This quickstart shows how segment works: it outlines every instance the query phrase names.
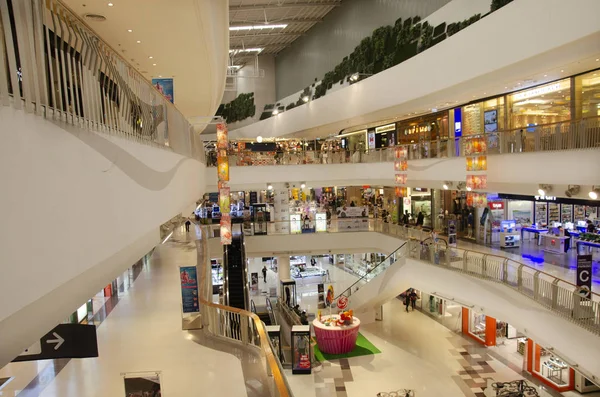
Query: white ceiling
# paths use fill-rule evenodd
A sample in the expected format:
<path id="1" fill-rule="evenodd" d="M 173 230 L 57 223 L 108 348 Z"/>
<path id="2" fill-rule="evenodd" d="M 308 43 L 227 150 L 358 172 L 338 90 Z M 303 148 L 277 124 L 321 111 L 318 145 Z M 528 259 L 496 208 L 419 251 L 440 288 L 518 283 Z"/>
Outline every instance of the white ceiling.
<path id="1" fill-rule="evenodd" d="M 107 18 L 104 22 L 98 22 L 86 19 L 86 23 L 105 41 L 149 80 L 155 77 L 173 77 L 175 106 L 188 118 L 210 116 L 214 114 L 221 100 L 224 88 L 226 69 L 228 58 L 228 15 L 227 2 L 222 0 L 180 0 L 176 1 L 150 0 L 63 0 L 77 14 L 82 17 L 86 14 L 99 14 Z"/>
<path id="2" fill-rule="evenodd" d="M 239 26 L 273 24 L 287 24 L 287 28 L 252 30 L 230 31 L 230 45 L 231 49 L 250 48 L 264 48 L 263 53 L 276 54 L 287 47 L 316 24 L 323 20 L 325 15 L 341 4 L 341 0 L 229 0 L 229 21 L 231 26 Z"/>

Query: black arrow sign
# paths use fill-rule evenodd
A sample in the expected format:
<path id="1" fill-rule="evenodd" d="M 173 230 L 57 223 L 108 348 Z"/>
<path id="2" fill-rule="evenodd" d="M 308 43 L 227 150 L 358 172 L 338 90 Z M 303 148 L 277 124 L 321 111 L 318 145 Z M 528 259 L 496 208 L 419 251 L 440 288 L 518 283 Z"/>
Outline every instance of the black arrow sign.
<path id="1" fill-rule="evenodd" d="M 98 352 L 96 330 L 95 325 L 67 324 L 60 324 L 45 335 L 40 340 L 37 351 L 25 353 L 15 358 L 13 362 L 63 358 L 77 358 L 98 357 Z M 37 353 L 41 350 L 40 354 L 30 354 Z"/>

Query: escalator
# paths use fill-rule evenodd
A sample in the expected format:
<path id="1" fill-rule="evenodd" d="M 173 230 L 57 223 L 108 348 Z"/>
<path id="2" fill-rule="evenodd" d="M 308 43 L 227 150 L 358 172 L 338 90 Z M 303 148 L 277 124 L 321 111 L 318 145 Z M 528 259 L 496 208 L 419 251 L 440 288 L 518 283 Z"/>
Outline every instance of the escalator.
<path id="1" fill-rule="evenodd" d="M 270 306 L 270 302 L 268 298 L 267 299 L 267 305 L 264 311 L 262 307 L 259 311 L 258 310 L 253 300 L 250 301 L 251 311 L 257 315 L 265 325 L 273 325 L 277 323 L 273 321 L 272 320 L 273 315 L 269 310 Z"/>
<path id="2" fill-rule="evenodd" d="M 246 310 L 248 309 L 247 269 L 246 262 L 243 234 L 241 233 L 233 236 L 231 245 L 224 245 L 224 274 L 225 278 L 224 287 L 224 293 L 226 305 Z"/>

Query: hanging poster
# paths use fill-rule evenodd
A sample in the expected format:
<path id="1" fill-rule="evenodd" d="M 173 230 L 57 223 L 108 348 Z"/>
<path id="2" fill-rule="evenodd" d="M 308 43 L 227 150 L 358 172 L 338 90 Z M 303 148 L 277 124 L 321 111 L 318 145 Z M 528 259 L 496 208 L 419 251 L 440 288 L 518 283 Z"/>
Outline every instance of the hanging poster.
<path id="1" fill-rule="evenodd" d="M 174 103 L 174 86 L 172 78 L 157 78 L 152 80 L 152 84 L 166 99 L 172 103 Z"/>
<path id="2" fill-rule="evenodd" d="M 222 187 L 219 191 L 219 204 L 220 210 L 222 214 L 229 214 L 230 212 L 230 188 L 228 187 Z"/>
<path id="3" fill-rule="evenodd" d="M 253 272 L 252 274 L 251 272 L 251 290 L 253 291 L 257 291 L 258 289 L 258 274 L 257 272 Z"/>
<path id="4" fill-rule="evenodd" d="M 228 133 L 225 124 L 217 124 L 217 149 L 222 150 L 227 150 L 228 146 Z"/>
<path id="5" fill-rule="evenodd" d="M 230 214 L 222 214 L 220 221 L 220 229 L 221 245 L 230 245 L 232 241 L 231 221 Z"/>
<path id="6" fill-rule="evenodd" d="M 198 290 L 197 271 L 195 266 L 188 266 L 184 267 L 179 267 L 182 297 L 182 303 L 183 313 L 192 313 L 199 312 Z"/>
<path id="7" fill-rule="evenodd" d="M 217 164 L 218 180 L 221 181 L 229 181 L 229 166 L 228 157 L 219 155 L 217 158 Z M 224 150 L 221 152 L 225 152 Z"/>

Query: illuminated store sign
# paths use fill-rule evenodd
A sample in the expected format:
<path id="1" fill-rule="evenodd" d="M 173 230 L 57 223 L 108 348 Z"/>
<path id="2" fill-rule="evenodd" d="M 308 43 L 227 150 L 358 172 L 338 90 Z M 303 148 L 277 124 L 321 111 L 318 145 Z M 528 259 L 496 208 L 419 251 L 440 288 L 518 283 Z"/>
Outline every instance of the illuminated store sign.
<path id="1" fill-rule="evenodd" d="M 395 131 L 396 127 L 395 124 L 389 124 L 379 127 L 378 126 L 375 130 L 376 133 L 382 133 L 391 131 Z"/>
<path id="2" fill-rule="evenodd" d="M 518 93 L 513 95 L 513 100 L 516 101 L 522 100 L 534 97 L 558 91 L 562 88 L 560 83 L 555 83 L 550 85 L 536 88 L 526 91 Z"/>
<path id="3" fill-rule="evenodd" d="M 425 125 L 415 126 L 408 127 L 410 128 L 405 129 L 404 134 L 407 135 L 411 135 L 415 133 L 421 133 L 428 132 L 432 130 L 432 126 L 429 124 Z"/>
<path id="4" fill-rule="evenodd" d="M 534 196 L 536 201 L 556 201 L 556 197 L 554 196 Z"/>

